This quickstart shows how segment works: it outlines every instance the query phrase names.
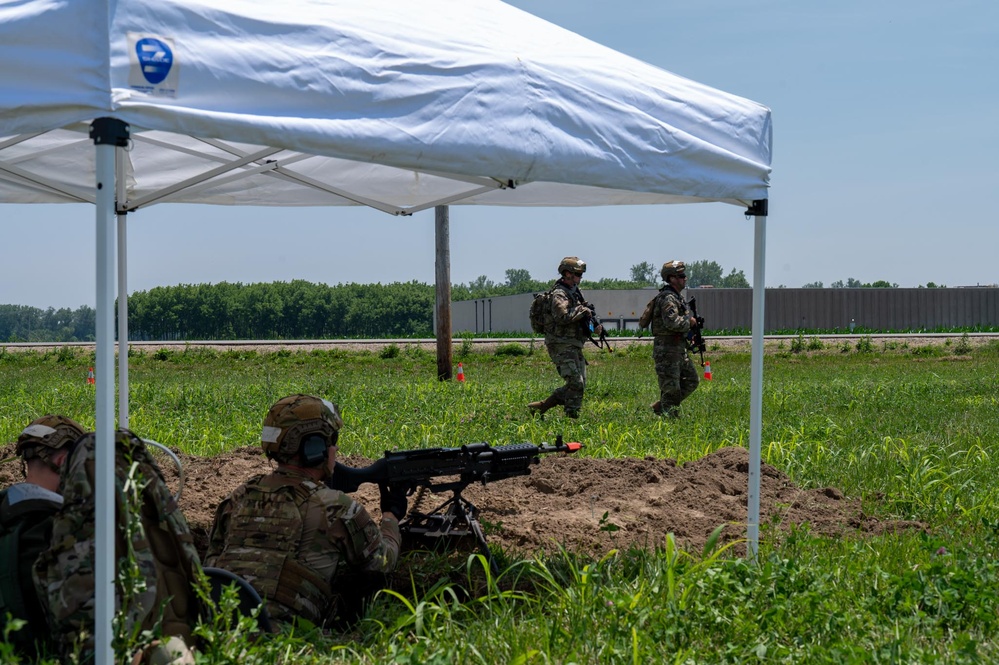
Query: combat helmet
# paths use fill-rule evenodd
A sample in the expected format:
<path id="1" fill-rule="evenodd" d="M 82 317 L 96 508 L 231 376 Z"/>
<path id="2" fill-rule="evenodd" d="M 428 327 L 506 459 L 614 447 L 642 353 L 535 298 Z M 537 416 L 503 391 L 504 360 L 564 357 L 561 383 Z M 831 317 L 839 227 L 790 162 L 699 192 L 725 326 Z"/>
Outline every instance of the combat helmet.
<path id="1" fill-rule="evenodd" d="M 663 264 L 661 271 L 661 276 L 664 281 L 668 281 L 668 277 L 673 276 L 678 276 L 682 277 L 685 276 L 685 264 L 681 261 L 672 260 Z"/>
<path id="2" fill-rule="evenodd" d="M 577 274 L 583 274 L 586 270 L 586 263 L 577 257 L 573 256 L 568 256 L 563 258 L 558 268 L 558 272 L 561 276 L 566 270 Z"/>
<path id="3" fill-rule="evenodd" d="M 86 433 L 82 426 L 70 418 L 60 415 L 49 414 L 32 421 L 19 435 L 16 445 L 16 454 L 23 457 L 25 461 L 35 458 L 41 458 L 47 462 L 51 454 L 77 442 Z"/>
<path id="4" fill-rule="evenodd" d="M 302 441 L 311 435 L 317 434 L 325 438 L 329 445 L 335 445 L 343 422 L 337 406 L 330 401 L 309 395 L 297 394 L 282 398 L 271 407 L 264 419 L 261 442 L 263 450 L 268 457 L 282 463 L 289 462 L 299 451 Z"/>

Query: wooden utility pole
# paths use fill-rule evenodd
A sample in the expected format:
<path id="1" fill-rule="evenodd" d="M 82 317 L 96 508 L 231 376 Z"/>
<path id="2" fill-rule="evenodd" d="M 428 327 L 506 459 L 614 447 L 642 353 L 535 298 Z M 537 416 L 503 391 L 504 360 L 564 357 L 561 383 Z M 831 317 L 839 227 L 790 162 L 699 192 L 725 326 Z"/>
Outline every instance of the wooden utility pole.
<path id="1" fill-rule="evenodd" d="M 449 207 L 443 205 L 435 207 L 435 291 L 436 297 L 435 308 L 438 380 L 444 381 L 452 379 L 452 351 L 451 294 L 449 237 Z"/>

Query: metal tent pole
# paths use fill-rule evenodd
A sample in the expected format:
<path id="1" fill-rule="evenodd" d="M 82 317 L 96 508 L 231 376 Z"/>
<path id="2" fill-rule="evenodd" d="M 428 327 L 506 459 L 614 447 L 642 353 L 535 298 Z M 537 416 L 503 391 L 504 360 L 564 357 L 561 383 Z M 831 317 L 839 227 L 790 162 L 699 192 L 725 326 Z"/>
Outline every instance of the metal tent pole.
<path id="1" fill-rule="evenodd" d="M 96 453 L 95 470 L 95 533 L 94 556 L 95 594 L 95 662 L 101 665 L 113 665 L 114 659 L 111 645 L 114 602 L 114 538 L 115 516 L 114 487 L 114 401 L 115 385 L 114 362 L 114 323 L 113 302 L 115 273 L 113 224 L 115 213 L 115 148 L 126 146 L 128 139 L 128 124 L 112 118 L 98 118 L 91 124 L 90 137 L 95 142 L 96 158 L 96 343 L 95 377 L 96 381 L 95 430 Z"/>
<path id="2" fill-rule="evenodd" d="M 124 148 L 118 147 L 116 151 L 116 196 L 118 268 L 118 304 L 117 308 L 118 322 L 118 428 L 129 428 L 129 368 L 128 357 L 129 343 L 128 320 L 127 277 L 127 211 L 124 207 L 125 199 L 125 159 Z"/>
<path id="3" fill-rule="evenodd" d="M 749 451 L 747 529 L 747 553 L 750 559 L 756 560 L 759 546 L 761 447 L 762 427 L 762 398 L 764 315 L 765 291 L 765 231 L 768 208 L 768 199 L 755 200 L 745 214 L 755 216 L 752 331 L 751 362 L 750 446 Z"/>

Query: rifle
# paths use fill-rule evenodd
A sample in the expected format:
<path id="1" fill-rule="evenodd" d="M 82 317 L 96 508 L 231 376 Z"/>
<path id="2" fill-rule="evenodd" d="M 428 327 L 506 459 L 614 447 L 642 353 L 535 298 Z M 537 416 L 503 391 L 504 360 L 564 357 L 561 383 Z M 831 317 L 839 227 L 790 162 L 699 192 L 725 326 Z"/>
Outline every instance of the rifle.
<path id="1" fill-rule="evenodd" d="M 687 349 L 692 352 L 696 352 L 700 354 L 700 359 L 702 368 L 705 364 L 704 357 L 704 353 L 706 349 L 706 344 L 703 338 L 702 333 L 705 321 L 703 317 L 699 316 L 696 309 L 696 299 L 692 297 L 687 303 L 691 310 L 698 325 L 692 327 L 686 336 Z"/>
<path id="2" fill-rule="evenodd" d="M 588 328 L 589 333 L 588 340 L 601 349 L 605 347 L 609 352 L 613 352 L 608 340 L 605 329 L 600 318 L 597 314 L 594 305 L 589 302 L 584 302 L 583 305 L 591 313 L 586 318 L 584 325 Z M 593 339 L 593 334 L 598 326 L 600 326 L 599 341 Z"/>
<path id="3" fill-rule="evenodd" d="M 401 532 L 410 536 L 436 538 L 474 536 L 480 550 L 495 571 L 495 566 L 478 518 L 478 508 L 460 494 L 471 483 L 487 483 L 530 474 L 532 465 L 539 463 L 541 454 L 577 452 L 583 445 L 577 442 L 564 443 L 561 435 L 557 435 L 555 445 L 544 443 L 540 446 L 527 443 L 493 446 L 487 443 L 473 443 L 453 448 L 436 448 L 400 451 L 386 451 L 383 458 L 364 468 L 355 468 L 336 463 L 332 477 L 325 481 L 329 488 L 349 493 L 355 491 L 365 482 L 393 487 L 406 487 L 409 495 L 419 490 L 417 499 L 400 525 Z M 452 497 L 429 512 L 416 510 L 424 490 L 452 493 Z"/>

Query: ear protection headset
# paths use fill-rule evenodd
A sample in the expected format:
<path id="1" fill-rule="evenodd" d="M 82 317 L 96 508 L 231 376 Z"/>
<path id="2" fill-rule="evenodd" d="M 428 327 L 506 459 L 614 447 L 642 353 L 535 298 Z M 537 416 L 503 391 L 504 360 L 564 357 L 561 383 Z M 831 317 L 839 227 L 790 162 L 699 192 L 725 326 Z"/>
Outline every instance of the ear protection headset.
<path id="1" fill-rule="evenodd" d="M 326 459 L 326 450 L 329 445 L 327 437 L 317 433 L 305 436 L 300 443 L 300 453 L 304 467 L 313 467 L 320 466 Z"/>

